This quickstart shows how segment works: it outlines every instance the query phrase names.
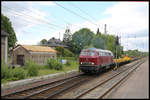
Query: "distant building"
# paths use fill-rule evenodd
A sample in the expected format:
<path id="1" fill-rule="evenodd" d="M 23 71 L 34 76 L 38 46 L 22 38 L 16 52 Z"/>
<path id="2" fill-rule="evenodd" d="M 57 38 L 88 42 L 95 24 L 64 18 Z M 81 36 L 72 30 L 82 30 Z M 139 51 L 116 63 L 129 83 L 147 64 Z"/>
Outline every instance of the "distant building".
<path id="1" fill-rule="evenodd" d="M 4 61 L 5 64 L 7 64 L 8 60 L 8 33 L 4 32 L 6 31 L 1 30 L 1 60 Z"/>
<path id="2" fill-rule="evenodd" d="M 65 45 L 60 39 L 55 39 L 54 37 L 50 39 L 49 39 L 46 45 L 51 47 L 54 48 L 58 47 L 58 46 L 66 48 L 69 47 Z"/>
<path id="3" fill-rule="evenodd" d="M 52 58 L 56 58 L 57 54 L 56 56 L 56 50 L 52 49 L 51 47 L 45 46 L 29 45 L 18 45 L 13 49 L 11 50 L 12 64 L 15 65 L 24 65 L 25 62 L 29 60 L 31 60 L 38 64 L 42 65 L 46 63 L 45 62 L 48 60 L 46 59 Z"/>

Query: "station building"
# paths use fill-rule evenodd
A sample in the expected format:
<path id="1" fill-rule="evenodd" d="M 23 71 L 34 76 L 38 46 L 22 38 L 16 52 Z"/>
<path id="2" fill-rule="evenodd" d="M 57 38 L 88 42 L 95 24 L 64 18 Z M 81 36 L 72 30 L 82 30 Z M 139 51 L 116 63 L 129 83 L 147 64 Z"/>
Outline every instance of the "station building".
<path id="1" fill-rule="evenodd" d="M 19 45 L 21 44 L 18 45 L 14 48 L 11 50 L 11 54 L 12 62 L 13 65 L 24 65 L 26 61 L 31 60 L 38 64 L 42 65 L 46 63 L 47 59 L 51 58 L 55 58 L 57 57 L 57 53 L 56 50 L 55 50 L 50 47 L 46 46 L 30 45 Z"/>

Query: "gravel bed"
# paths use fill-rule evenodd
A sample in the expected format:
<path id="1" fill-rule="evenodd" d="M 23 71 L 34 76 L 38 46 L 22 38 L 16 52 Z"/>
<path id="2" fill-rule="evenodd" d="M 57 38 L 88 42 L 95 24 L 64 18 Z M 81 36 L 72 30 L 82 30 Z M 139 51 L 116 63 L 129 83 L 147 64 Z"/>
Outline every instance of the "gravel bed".
<path id="1" fill-rule="evenodd" d="M 54 99 L 72 99 L 82 92 L 95 85 L 99 82 L 100 82 L 111 76 L 113 76 L 111 75 L 119 72 L 120 72 L 120 71 L 125 69 L 126 68 L 133 63 L 129 63 L 129 64 L 119 67 L 118 69 L 114 71 L 115 70 L 110 70 L 106 72 L 100 73 L 102 74 L 94 75 L 88 75 L 93 77 L 93 79 L 92 80 L 87 82 L 83 84 L 81 84 L 73 88 L 72 88 L 65 92 L 57 96 L 58 97 Z"/>

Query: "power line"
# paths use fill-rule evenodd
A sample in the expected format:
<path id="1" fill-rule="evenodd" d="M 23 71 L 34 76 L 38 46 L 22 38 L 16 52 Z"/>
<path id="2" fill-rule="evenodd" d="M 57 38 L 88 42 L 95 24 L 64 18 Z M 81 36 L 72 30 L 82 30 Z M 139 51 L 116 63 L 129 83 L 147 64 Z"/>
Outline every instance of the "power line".
<path id="1" fill-rule="evenodd" d="M 8 13 L 12 15 L 19 15 L 19 16 L 23 16 L 24 18 L 23 22 L 27 21 L 27 22 L 32 22 L 32 23 L 39 24 L 40 22 L 36 20 L 35 22 L 32 21 L 30 20 L 28 20 L 30 17 L 27 16 L 24 16 L 24 14 L 21 13 L 19 13 L 13 10 L 13 13 Z M 56 29 L 54 29 L 55 27 L 53 27 L 48 25 L 48 27 L 50 27 L 50 29 L 56 30 Z M 7 8 L 8 9 L 8 8 Z M 12 10 L 12 9 L 11 10 Z M 14 14 L 13 14 L 14 13 Z M 44 27 L 45 28 L 45 27 Z M 39 29 L 39 28 L 38 29 Z"/>
<path id="2" fill-rule="evenodd" d="M 71 24 L 71 23 L 64 20 L 63 19 L 59 19 L 62 21 L 62 20 L 66 23 L 69 24 Z M 22 7 L 24 9 L 28 10 L 32 12 L 32 10 Z M 54 16 L 52 18 L 56 19 L 56 16 L 52 15 L 50 16 Z M 41 14 L 35 13 L 39 15 Z"/>
<path id="3" fill-rule="evenodd" d="M 52 26 L 54 26 L 58 28 L 58 27 L 63 28 L 64 28 L 64 27 L 53 24 L 46 21 L 42 20 L 38 18 L 32 17 L 34 16 L 26 15 L 28 14 L 18 12 L 15 10 L 5 6 L 2 7 L 4 7 L 11 10 L 16 12 L 20 14 L 22 14 L 28 16 L 32 18 L 34 18 L 34 20 L 38 20 L 38 21 L 46 23 Z"/>
<path id="4" fill-rule="evenodd" d="M 97 26 L 98 26 L 98 25 L 94 23 L 89 21 L 90 20 L 86 18 L 82 16 L 81 16 L 75 12 L 74 12 L 71 10 L 67 8 L 66 8 L 63 6 L 55 2 L 55 4 L 68 11 L 77 16 L 78 16 L 83 19 L 86 20 L 91 23 Z"/>
<path id="5" fill-rule="evenodd" d="M 86 12 L 84 11 L 76 5 L 75 4 L 71 4 L 70 2 L 70 5 L 74 6 L 74 7 L 79 9 L 80 11 L 88 16 L 95 21 L 97 21 L 96 18 L 95 18 Z M 99 26 L 101 25 L 96 25 Z"/>
<path id="6" fill-rule="evenodd" d="M 74 4 L 69 4 L 75 7 L 76 8 L 77 8 L 83 13 L 87 15 L 93 19 L 93 20 L 97 21 L 94 17 L 90 15 L 86 12 L 81 9 L 76 5 Z"/>

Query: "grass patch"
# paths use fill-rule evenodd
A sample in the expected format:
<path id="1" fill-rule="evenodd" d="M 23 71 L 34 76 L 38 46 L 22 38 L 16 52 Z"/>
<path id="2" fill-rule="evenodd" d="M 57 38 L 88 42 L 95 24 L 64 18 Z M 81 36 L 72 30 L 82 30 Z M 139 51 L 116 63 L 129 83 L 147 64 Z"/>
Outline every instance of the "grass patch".
<path id="1" fill-rule="evenodd" d="M 37 76 L 41 76 L 45 75 L 58 73 L 63 72 L 67 73 L 65 72 L 72 70 L 78 70 L 78 61 L 73 60 L 73 61 L 71 60 L 70 59 L 69 64 L 65 64 L 64 63 L 63 68 L 62 70 L 52 69 L 47 68 L 47 66 L 45 65 L 41 65 L 35 66 L 37 65 L 32 62 L 29 62 L 25 64 L 27 65 L 19 68 L 11 69 L 11 71 L 10 71 L 7 69 L 9 68 L 4 65 L 3 66 L 2 70 L 3 70 L 1 74 L 3 78 L 1 78 L 1 80 L 2 84 L 12 81 L 24 79 L 35 77 L 37 74 Z M 38 67 L 34 69 L 36 69 L 37 70 L 38 68 L 38 72 L 34 72 L 34 74 L 31 72 L 36 70 L 33 69 L 35 68 L 33 67 Z M 28 74 L 30 73 L 31 75 Z M 28 65 L 30 66 L 27 66 Z M 2 75 L 3 74 L 5 75 Z"/>
<path id="2" fill-rule="evenodd" d="M 78 70 L 78 62 L 76 61 L 77 62 L 73 61 L 75 62 L 70 61 L 71 66 L 70 64 L 69 66 L 67 65 L 63 65 L 63 69 L 61 70 L 49 69 L 45 68 L 44 70 L 44 68 L 39 70 L 39 76 L 45 75 L 58 73 L 63 72 L 67 73 L 65 72 L 72 70 Z"/>

